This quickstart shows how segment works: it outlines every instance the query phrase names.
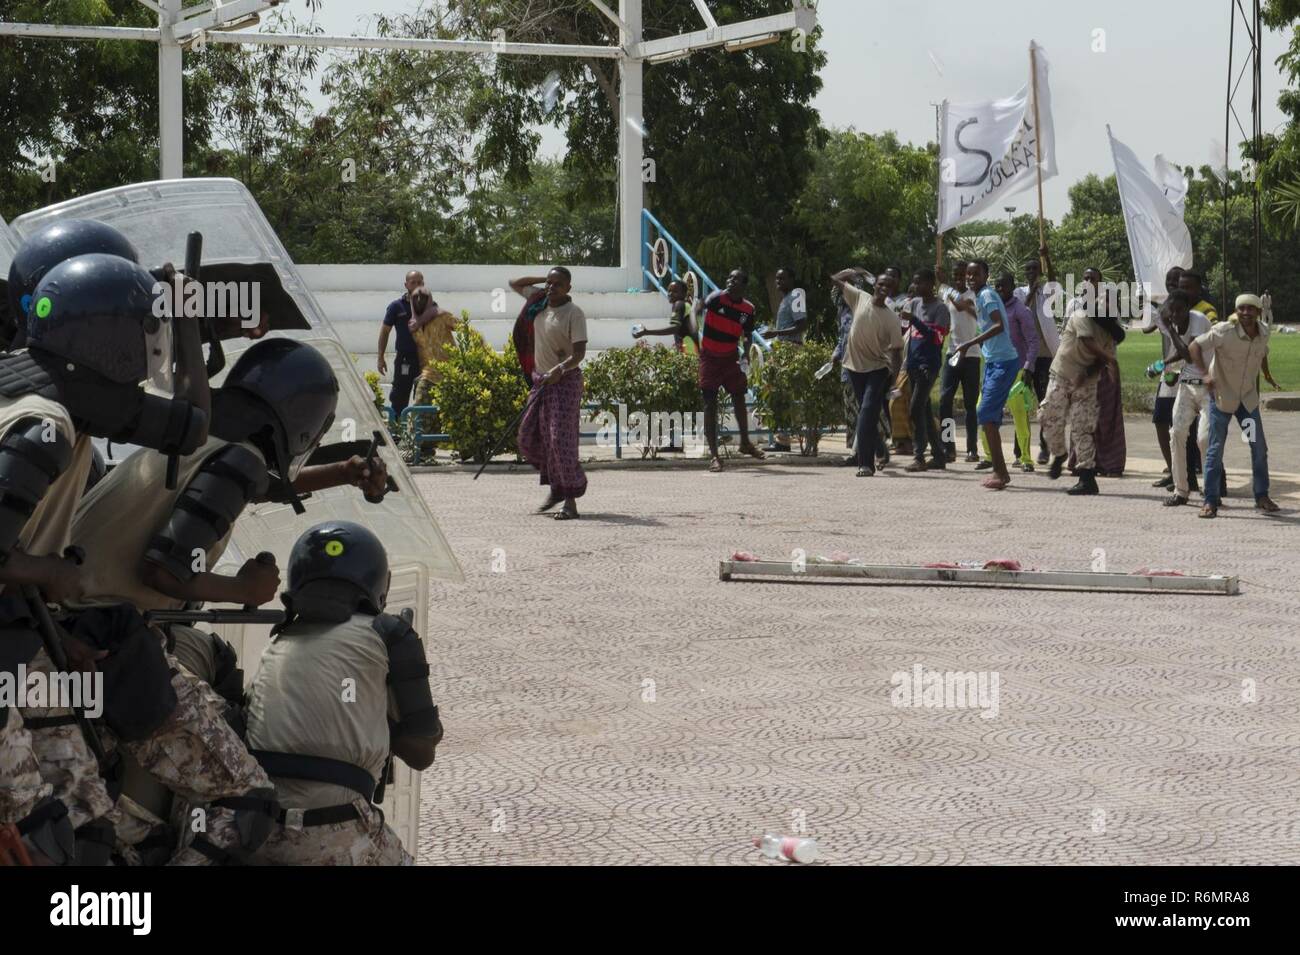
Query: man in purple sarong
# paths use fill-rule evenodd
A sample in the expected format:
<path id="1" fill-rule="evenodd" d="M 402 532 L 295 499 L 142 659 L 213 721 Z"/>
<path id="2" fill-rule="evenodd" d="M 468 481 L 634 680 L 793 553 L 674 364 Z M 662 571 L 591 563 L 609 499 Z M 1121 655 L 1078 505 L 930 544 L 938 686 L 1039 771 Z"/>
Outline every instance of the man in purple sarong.
<path id="1" fill-rule="evenodd" d="M 540 483 L 549 486 L 550 493 L 537 512 L 547 512 L 562 502 L 564 506 L 556 516 L 557 521 L 579 518 L 575 500 L 586 492 L 587 480 L 579 461 L 579 422 L 583 391 L 583 380 L 580 365 L 586 354 L 587 336 L 585 313 L 570 299 L 571 275 L 567 268 L 555 267 L 546 275 L 546 305 L 534 321 L 534 355 L 533 384 L 528 406 L 519 426 L 518 446 L 525 459 L 540 470 Z"/>

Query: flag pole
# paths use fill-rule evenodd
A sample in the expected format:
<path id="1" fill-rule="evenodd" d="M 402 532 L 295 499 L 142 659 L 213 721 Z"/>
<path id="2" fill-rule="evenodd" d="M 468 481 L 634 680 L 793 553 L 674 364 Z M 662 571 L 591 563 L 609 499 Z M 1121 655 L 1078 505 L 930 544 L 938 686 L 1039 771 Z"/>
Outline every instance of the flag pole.
<path id="1" fill-rule="evenodd" d="M 1038 212 L 1040 243 L 1040 250 L 1046 246 L 1043 195 L 1042 161 L 1041 154 L 1042 138 L 1039 113 L 1038 75 L 1036 53 L 1036 43 L 1031 40 L 1030 52 L 1031 68 L 1031 76 L 1036 144 L 1035 157 L 1036 161 Z M 1042 256 L 1040 251 L 1040 268 L 1045 270 L 1045 264 L 1041 260 Z"/>
<path id="2" fill-rule="evenodd" d="M 935 104 L 936 121 L 937 169 L 937 189 L 942 191 L 942 151 L 943 147 L 941 125 L 942 104 Z M 941 273 L 943 261 L 943 232 L 938 227 L 940 222 L 936 218 L 936 251 L 935 270 L 936 274 Z"/>

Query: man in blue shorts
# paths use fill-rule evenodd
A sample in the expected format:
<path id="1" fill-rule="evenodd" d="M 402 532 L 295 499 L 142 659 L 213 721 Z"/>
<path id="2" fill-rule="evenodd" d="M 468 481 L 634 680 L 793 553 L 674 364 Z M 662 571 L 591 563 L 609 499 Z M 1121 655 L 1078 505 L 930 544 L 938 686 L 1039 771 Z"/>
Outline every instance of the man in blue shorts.
<path id="1" fill-rule="evenodd" d="M 988 263 L 982 260 L 969 262 L 966 269 L 967 288 L 975 294 L 975 301 L 958 300 L 956 307 L 975 316 L 979 333 L 974 339 L 953 346 L 963 356 L 972 346 L 979 345 L 984 361 L 983 383 L 976 417 L 986 436 L 993 465 L 993 474 L 984 480 L 983 487 L 992 490 L 1003 490 L 1011 481 L 1005 461 L 999 430 L 1008 396 L 1020 370 L 1020 360 L 1010 334 L 1010 326 L 1004 305 L 999 295 L 987 285 Z"/>

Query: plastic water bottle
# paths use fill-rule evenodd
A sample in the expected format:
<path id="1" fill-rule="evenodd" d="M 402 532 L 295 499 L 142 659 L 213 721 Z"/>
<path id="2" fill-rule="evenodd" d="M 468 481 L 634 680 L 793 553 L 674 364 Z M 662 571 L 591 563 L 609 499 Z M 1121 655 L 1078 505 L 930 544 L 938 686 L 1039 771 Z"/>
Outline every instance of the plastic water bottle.
<path id="1" fill-rule="evenodd" d="M 631 332 L 633 336 L 637 336 L 644 331 L 644 325 L 639 323 L 632 325 Z"/>
<path id="2" fill-rule="evenodd" d="M 819 368 L 815 374 L 815 379 L 820 381 L 830 374 L 834 367 L 834 361 L 829 361 Z"/>
<path id="3" fill-rule="evenodd" d="M 766 832 L 762 837 L 753 838 L 753 844 L 768 858 L 780 858 L 801 863 L 813 863 L 817 857 L 817 847 L 814 839 L 780 836 Z"/>

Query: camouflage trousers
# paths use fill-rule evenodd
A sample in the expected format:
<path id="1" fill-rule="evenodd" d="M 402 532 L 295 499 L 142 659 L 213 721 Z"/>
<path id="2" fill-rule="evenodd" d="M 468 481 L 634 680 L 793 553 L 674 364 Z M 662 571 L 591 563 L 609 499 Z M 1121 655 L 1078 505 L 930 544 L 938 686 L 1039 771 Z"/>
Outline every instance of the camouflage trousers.
<path id="1" fill-rule="evenodd" d="M 75 829 L 92 821 L 112 814 L 114 805 L 109 795 L 97 761 L 87 744 L 81 728 L 75 722 L 63 725 L 31 729 L 32 750 L 39 764 L 41 779 L 52 787 L 54 796 L 67 806 L 69 821 Z M 29 707 L 20 710 L 24 721 L 71 715 L 71 709 Z M 28 673 L 54 673 L 53 663 L 43 647 L 27 666 Z"/>
<path id="2" fill-rule="evenodd" d="M 347 822 L 299 828 L 278 827 L 251 860 L 252 864 L 267 865 L 379 866 L 414 865 L 414 858 L 402 847 L 399 837 L 385 822 L 381 811 L 359 796 L 352 804 L 361 814 L 361 818 Z"/>
<path id="3" fill-rule="evenodd" d="M 1079 470 L 1096 467 L 1096 451 L 1095 434 L 1099 410 L 1097 392 L 1098 376 L 1087 376 L 1081 385 L 1075 386 L 1063 378 L 1052 374 L 1039 411 L 1040 430 L 1047 443 L 1050 454 L 1054 457 L 1067 455 L 1066 436 L 1067 423 Z"/>
<path id="4" fill-rule="evenodd" d="M 31 731 L 27 729 L 17 708 L 10 708 L 7 713 L 7 719 L 0 729 L 0 825 L 14 823 L 28 815 L 40 800 L 50 795 L 53 787 L 41 777 L 39 760 L 35 754 Z"/>
<path id="5" fill-rule="evenodd" d="M 191 807 L 184 821 L 187 845 L 171 864 L 208 865 L 210 860 L 188 845 L 198 834 L 220 849 L 238 854 L 242 847 L 233 809 L 208 805 L 220 799 L 245 795 L 255 789 L 273 790 L 272 783 L 223 716 L 225 701 L 208 685 L 184 667 L 173 655 L 166 655 L 173 672 L 171 681 L 179 703 L 162 727 L 145 740 L 119 743 L 141 766 Z"/>

